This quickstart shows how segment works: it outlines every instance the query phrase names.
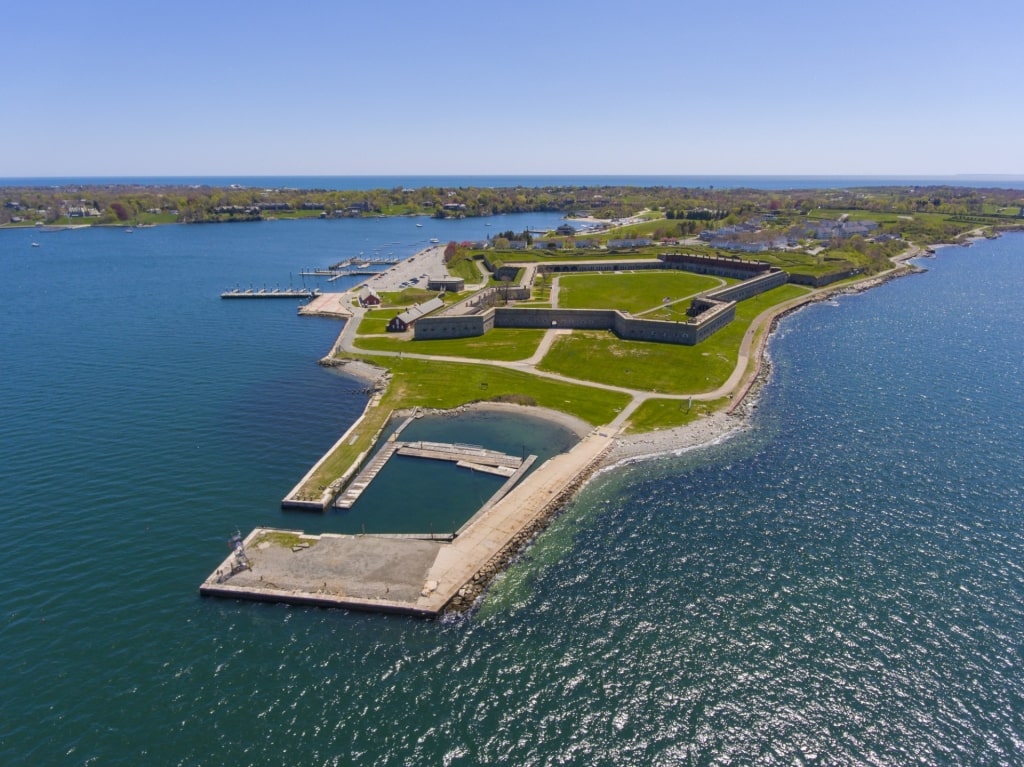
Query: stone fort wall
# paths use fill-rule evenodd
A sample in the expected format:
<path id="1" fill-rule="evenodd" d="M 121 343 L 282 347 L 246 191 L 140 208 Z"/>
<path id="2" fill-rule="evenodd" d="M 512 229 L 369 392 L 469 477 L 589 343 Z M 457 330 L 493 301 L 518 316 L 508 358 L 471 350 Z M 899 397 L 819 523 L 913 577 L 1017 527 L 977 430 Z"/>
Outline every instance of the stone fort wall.
<path id="1" fill-rule="evenodd" d="M 695 345 L 735 319 L 736 302 L 716 302 L 696 318 L 683 322 L 644 319 L 628 316 L 616 310 L 491 307 L 479 314 L 456 316 L 435 316 L 422 318 L 414 324 L 414 339 L 418 340 L 480 336 L 494 328 L 513 328 L 610 330 L 622 339 L 690 345 Z"/>
<path id="2" fill-rule="evenodd" d="M 456 313 L 448 310 L 442 314 L 419 319 L 413 327 L 415 340 L 472 337 L 483 335 L 494 328 L 513 328 L 610 330 L 622 339 L 690 345 L 696 345 L 733 321 L 735 317 L 736 303 L 786 283 L 790 277 L 786 272 L 758 263 L 760 273 L 740 283 L 716 289 L 694 299 L 689 320 L 682 322 L 636 318 L 615 310 L 508 307 L 491 305 L 497 295 L 479 296 L 475 302 L 479 309 L 470 313 Z M 541 271 L 565 272 L 676 268 L 689 271 L 693 269 L 688 259 L 684 262 L 667 263 L 661 260 L 543 265 Z M 729 259 L 700 257 L 704 273 L 722 273 L 735 269 L 735 263 Z M 752 271 L 748 263 L 744 275 L 749 277 Z M 463 301 L 462 311 L 469 309 Z"/>

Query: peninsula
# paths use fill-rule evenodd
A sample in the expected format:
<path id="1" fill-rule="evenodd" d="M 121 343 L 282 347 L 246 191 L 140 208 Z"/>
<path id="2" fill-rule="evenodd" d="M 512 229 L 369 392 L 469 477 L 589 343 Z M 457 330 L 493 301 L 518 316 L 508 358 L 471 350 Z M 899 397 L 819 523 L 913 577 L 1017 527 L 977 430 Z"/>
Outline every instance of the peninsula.
<path id="1" fill-rule="evenodd" d="M 738 429 L 764 374 L 763 346 L 777 318 L 811 301 L 830 300 L 836 292 L 861 290 L 916 269 L 907 260 L 930 253 L 929 244 L 947 236 L 996 236 L 994 225 L 970 220 L 966 214 L 867 212 L 859 209 L 816 211 L 798 219 L 760 211 L 736 223 L 716 225 L 695 237 L 665 234 L 669 211 L 645 209 L 617 222 L 587 218 L 587 230 L 569 226 L 544 236 L 508 231 L 486 242 L 433 245 L 347 292 L 318 294 L 300 313 L 342 317 L 346 324 L 323 363 L 365 378 L 372 395 L 362 416 L 281 502 L 286 507 L 324 511 L 369 482 L 391 453 L 377 448 L 390 420 L 466 406 L 520 408 L 562 419 L 581 436 L 576 446 L 529 472 L 518 472 L 462 528 L 446 536 L 413 532 L 400 536 L 307 535 L 299 531 L 254 529 L 200 588 L 203 594 L 431 616 L 471 608 L 492 578 L 526 545 L 593 472 L 616 462 L 702 444 Z M 1021 207 L 1002 207 L 998 227 L 1020 226 Z M 430 446 L 431 459 L 448 449 Z"/>

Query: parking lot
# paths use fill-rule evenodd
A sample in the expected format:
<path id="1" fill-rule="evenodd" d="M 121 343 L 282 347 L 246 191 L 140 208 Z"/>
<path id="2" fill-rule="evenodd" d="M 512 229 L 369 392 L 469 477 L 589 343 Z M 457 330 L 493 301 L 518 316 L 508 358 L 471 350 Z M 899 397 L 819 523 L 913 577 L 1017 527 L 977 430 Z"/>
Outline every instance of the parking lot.
<path id="1" fill-rule="evenodd" d="M 447 274 L 444 264 L 444 245 L 438 244 L 429 247 L 392 266 L 386 271 L 369 279 L 363 284 L 378 292 L 385 291 L 391 292 L 413 287 L 426 288 L 430 277 L 441 277 Z"/>

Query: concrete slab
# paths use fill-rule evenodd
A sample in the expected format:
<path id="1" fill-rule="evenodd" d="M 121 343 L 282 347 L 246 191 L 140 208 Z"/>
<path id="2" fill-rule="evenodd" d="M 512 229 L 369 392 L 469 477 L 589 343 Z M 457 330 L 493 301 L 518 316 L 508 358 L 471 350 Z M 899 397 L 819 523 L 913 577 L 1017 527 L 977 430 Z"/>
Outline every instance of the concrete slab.
<path id="1" fill-rule="evenodd" d="M 246 539 L 245 551 L 252 568 L 231 573 L 233 556 L 228 557 L 199 589 L 203 594 L 269 601 L 277 601 L 417 614 L 423 614 L 415 605 L 421 596 L 430 569 L 444 543 L 440 541 L 333 535 L 305 536 L 296 531 L 280 531 L 257 527 Z M 296 551 L 291 543 L 299 536 L 311 545 Z"/>

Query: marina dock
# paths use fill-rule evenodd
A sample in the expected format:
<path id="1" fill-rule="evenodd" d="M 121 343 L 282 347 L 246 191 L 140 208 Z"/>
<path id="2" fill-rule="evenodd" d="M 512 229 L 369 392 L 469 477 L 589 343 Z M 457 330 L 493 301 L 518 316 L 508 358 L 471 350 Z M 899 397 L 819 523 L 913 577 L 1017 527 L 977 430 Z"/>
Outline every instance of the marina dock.
<path id="1" fill-rule="evenodd" d="M 304 298 L 309 299 L 319 295 L 319 291 L 312 289 L 296 289 L 292 288 L 286 289 L 275 288 L 271 289 L 242 289 L 236 288 L 219 294 L 222 299 L 239 299 L 243 298 L 250 299 L 285 298 Z"/>
<path id="2" fill-rule="evenodd" d="M 343 493 L 338 496 L 333 505 L 340 509 L 350 509 L 391 458 L 395 454 L 411 457 L 453 462 L 462 467 L 511 478 L 524 462 L 524 458 L 486 449 L 479 446 L 421 441 L 407 442 L 390 439 L 349 484 Z"/>

